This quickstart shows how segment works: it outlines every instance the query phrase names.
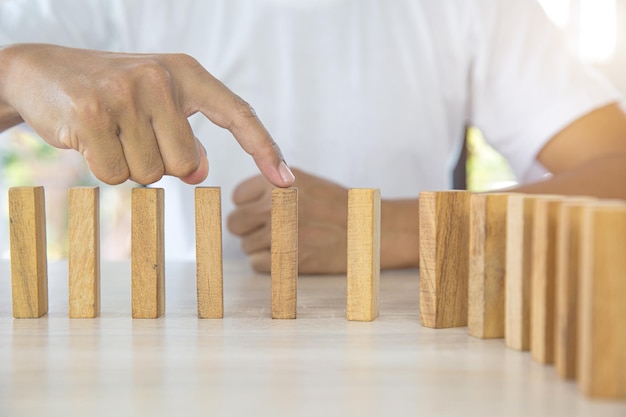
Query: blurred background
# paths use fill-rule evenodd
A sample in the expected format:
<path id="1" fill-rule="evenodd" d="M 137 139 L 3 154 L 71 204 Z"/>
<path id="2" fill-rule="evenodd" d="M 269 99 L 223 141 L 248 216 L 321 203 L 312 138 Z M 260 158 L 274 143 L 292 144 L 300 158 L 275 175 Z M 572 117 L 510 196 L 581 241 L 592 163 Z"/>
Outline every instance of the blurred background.
<path id="1" fill-rule="evenodd" d="M 103 259 L 127 259 L 130 253 L 130 190 L 135 184 L 129 183 L 113 187 L 100 183 L 91 175 L 79 154 L 73 151 L 55 149 L 47 145 L 26 126 L 18 126 L 0 135 L 0 257 L 9 258 L 7 191 L 9 187 L 23 185 L 45 185 L 48 255 L 49 259 L 67 258 L 67 192 L 69 187 L 80 185 L 101 186 L 101 246 Z M 626 44 L 626 0 L 539 0 L 546 13 L 562 31 L 571 49 L 584 61 L 596 67 L 607 75 L 617 87 L 626 93 Z M 505 160 L 486 144 L 479 129 L 469 127 L 467 136 L 468 150 L 466 169 L 467 188 L 474 191 L 483 191 L 511 186 L 516 180 Z"/>

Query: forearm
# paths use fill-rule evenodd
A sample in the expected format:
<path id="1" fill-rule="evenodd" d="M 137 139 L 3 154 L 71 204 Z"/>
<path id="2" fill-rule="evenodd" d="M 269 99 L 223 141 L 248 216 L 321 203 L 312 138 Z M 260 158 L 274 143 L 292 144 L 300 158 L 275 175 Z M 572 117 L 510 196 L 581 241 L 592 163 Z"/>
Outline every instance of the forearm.
<path id="1" fill-rule="evenodd" d="M 557 174 L 542 181 L 514 188 L 512 192 L 543 194 L 582 195 L 603 198 L 626 199 L 626 154 L 615 154 L 594 159 L 576 168 Z"/>
<path id="2" fill-rule="evenodd" d="M 419 205 L 417 199 L 405 200 L 382 200 L 381 205 L 381 269 L 387 269 L 417 267 L 419 262 Z"/>
<path id="3" fill-rule="evenodd" d="M 550 177 L 542 181 L 514 188 L 507 191 L 534 194 L 550 194 L 594 196 L 600 198 L 626 199 L 626 155 L 618 154 L 595 159 L 574 169 L 569 170 Z M 408 200 L 383 200 L 381 204 L 381 269 L 417 267 L 419 263 L 419 204 L 417 198 Z"/>

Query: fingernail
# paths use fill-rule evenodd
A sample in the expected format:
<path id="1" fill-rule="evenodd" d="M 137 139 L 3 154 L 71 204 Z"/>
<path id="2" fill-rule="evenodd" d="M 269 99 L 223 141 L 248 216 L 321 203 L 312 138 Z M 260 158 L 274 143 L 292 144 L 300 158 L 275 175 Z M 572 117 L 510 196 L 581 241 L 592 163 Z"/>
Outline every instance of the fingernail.
<path id="1" fill-rule="evenodd" d="M 295 181 L 295 177 L 291 170 L 289 168 L 283 160 L 279 165 L 279 172 L 282 180 L 287 184 L 291 184 Z"/>

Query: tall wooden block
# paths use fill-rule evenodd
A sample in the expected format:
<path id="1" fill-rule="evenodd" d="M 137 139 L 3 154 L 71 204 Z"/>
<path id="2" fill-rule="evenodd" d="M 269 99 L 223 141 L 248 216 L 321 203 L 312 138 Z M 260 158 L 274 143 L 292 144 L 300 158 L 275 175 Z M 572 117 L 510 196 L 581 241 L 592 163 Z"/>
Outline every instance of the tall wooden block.
<path id="1" fill-rule="evenodd" d="M 296 188 L 281 189 L 276 187 L 272 192 L 271 227 L 271 279 L 272 293 L 271 304 L 272 318 L 279 319 L 295 319 L 297 310 L 298 247 L 298 201 Z"/>
<path id="2" fill-rule="evenodd" d="M 132 280 L 132 318 L 158 318 L 165 312 L 164 253 L 164 190 L 159 188 L 133 188 L 131 198 L 131 258 Z"/>
<path id="3" fill-rule="evenodd" d="M 100 234 L 99 211 L 99 187 L 77 187 L 69 189 L 68 202 L 68 220 L 69 248 L 68 262 L 69 278 L 69 318 L 94 318 L 100 314 Z"/>
<path id="4" fill-rule="evenodd" d="M 9 190 L 10 245 L 11 253 L 12 294 L 13 312 L 14 318 L 37 318 L 46 314 L 48 309 L 47 266 L 46 237 L 45 200 L 43 187 L 14 187 Z"/>
<path id="5" fill-rule="evenodd" d="M 506 234 L 507 239 L 506 248 L 505 291 L 505 342 L 508 347 L 519 350 L 530 350 L 530 340 L 531 272 L 532 246 L 532 222 L 536 198 L 521 194 L 511 194 L 508 200 Z"/>
<path id="6" fill-rule="evenodd" d="M 196 265 L 198 318 L 223 318 L 223 276 L 222 251 L 221 189 L 219 187 L 197 187 L 195 191 L 196 246 Z"/>
<path id="7" fill-rule="evenodd" d="M 465 191 L 446 191 L 444 192 L 421 192 L 419 202 L 420 276 L 420 318 L 422 326 L 434 328 L 458 327 L 467 325 L 468 312 L 469 228 L 470 193 Z"/>
<path id="8" fill-rule="evenodd" d="M 557 372 L 561 378 L 572 379 L 576 378 L 576 362 L 578 315 L 578 286 L 580 271 L 581 248 L 584 243 L 582 239 L 582 223 L 584 211 L 593 208 L 594 199 L 569 199 L 562 204 L 557 218 L 556 231 L 555 304 L 555 330 L 554 361 Z"/>
<path id="9" fill-rule="evenodd" d="M 555 301 L 556 253 L 556 227 L 557 219 L 563 199 L 559 197 L 546 196 L 538 199 L 535 204 L 533 223 L 533 240 L 531 278 L 531 292 L 532 296 L 531 315 L 532 324 L 531 329 L 531 355 L 535 361 L 545 364 L 552 364 L 554 360 Z"/>
<path id="10" fill-rule="evenodd" d="M 580 389 L 588 396 L 600 398 L 626 399 L 626 255 L 626 208 L 614 208 L 599 208 L 589 213 L 583 221 L 583 237 L 582 272 L 579 295 L 580 306 L 578 344 L 578 368 Z"/>
<path id="11" fill-rule="evenodd" d="M 469 334 L 476 337 L 485 338 L 503 338 L 505 334 L 505 278 L 507 235 L 507 212 L 508 194 L 473 194 L 471 198 L 469 252 L 469 279 L 468 324 Z"/>
<path id="12" fill-rule="evenodd" d="M 348 197 L 347 288 L 347 319 L 353 321 L 372 321 L 378 316 L 379 304 L 380 250 L 380 191 L 376 189 L 350 189 Z"/>

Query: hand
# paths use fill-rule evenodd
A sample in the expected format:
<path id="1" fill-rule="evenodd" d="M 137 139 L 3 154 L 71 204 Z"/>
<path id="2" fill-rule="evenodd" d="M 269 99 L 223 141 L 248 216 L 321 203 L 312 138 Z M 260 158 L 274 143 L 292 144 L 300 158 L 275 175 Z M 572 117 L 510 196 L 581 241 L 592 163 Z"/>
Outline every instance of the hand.
<path id="1" fill-rule="evenodd" d="M 138 55 L 83 50 L 40 44 L 21 44 L 0 49 L 0 130 L 25 120 L 47 143 L 59 148 L 70 148 L 81 152 L 94 176 L 107 183 L 116 185 L 129 179 L 142 184 L 154 183 L 164 175 L 173 175 L 188 183 L 196 184 L 204 180 L 208 173 L 208 161 L 203 147 L 193 134 L 187 118 L 199 111 L 217 125 L 230 130 L 245 151 L 252 155 L 263 175 L 274 185 L 284 187 L 292 184 L 293 176 L 284 162 L 279 149 L 247 103 L 233 93 L 204 69 L 194 58 L 181 54 Z"/>
<path id="2" fill-rule="evenodd" d="M 299 211 L 298 263 L 300 274 L 329 274 L 346 272 L 347 234 L 347 189 L 331 182 L 305 173 L 299 170 L 294 170 L 296 180 L 294 184 L 298 189 Z M 237 208 L 228 216 L 228 228 L 234 234 L 242 238 L 242 249 L 249 255 L 252 267 L 259 272 L 270 272 L 271 258 L 270 246 L 271 242 L 270 217 L 271 211 L 271 185 L 259 175 L 240 183 L 232 195 Z"/>

